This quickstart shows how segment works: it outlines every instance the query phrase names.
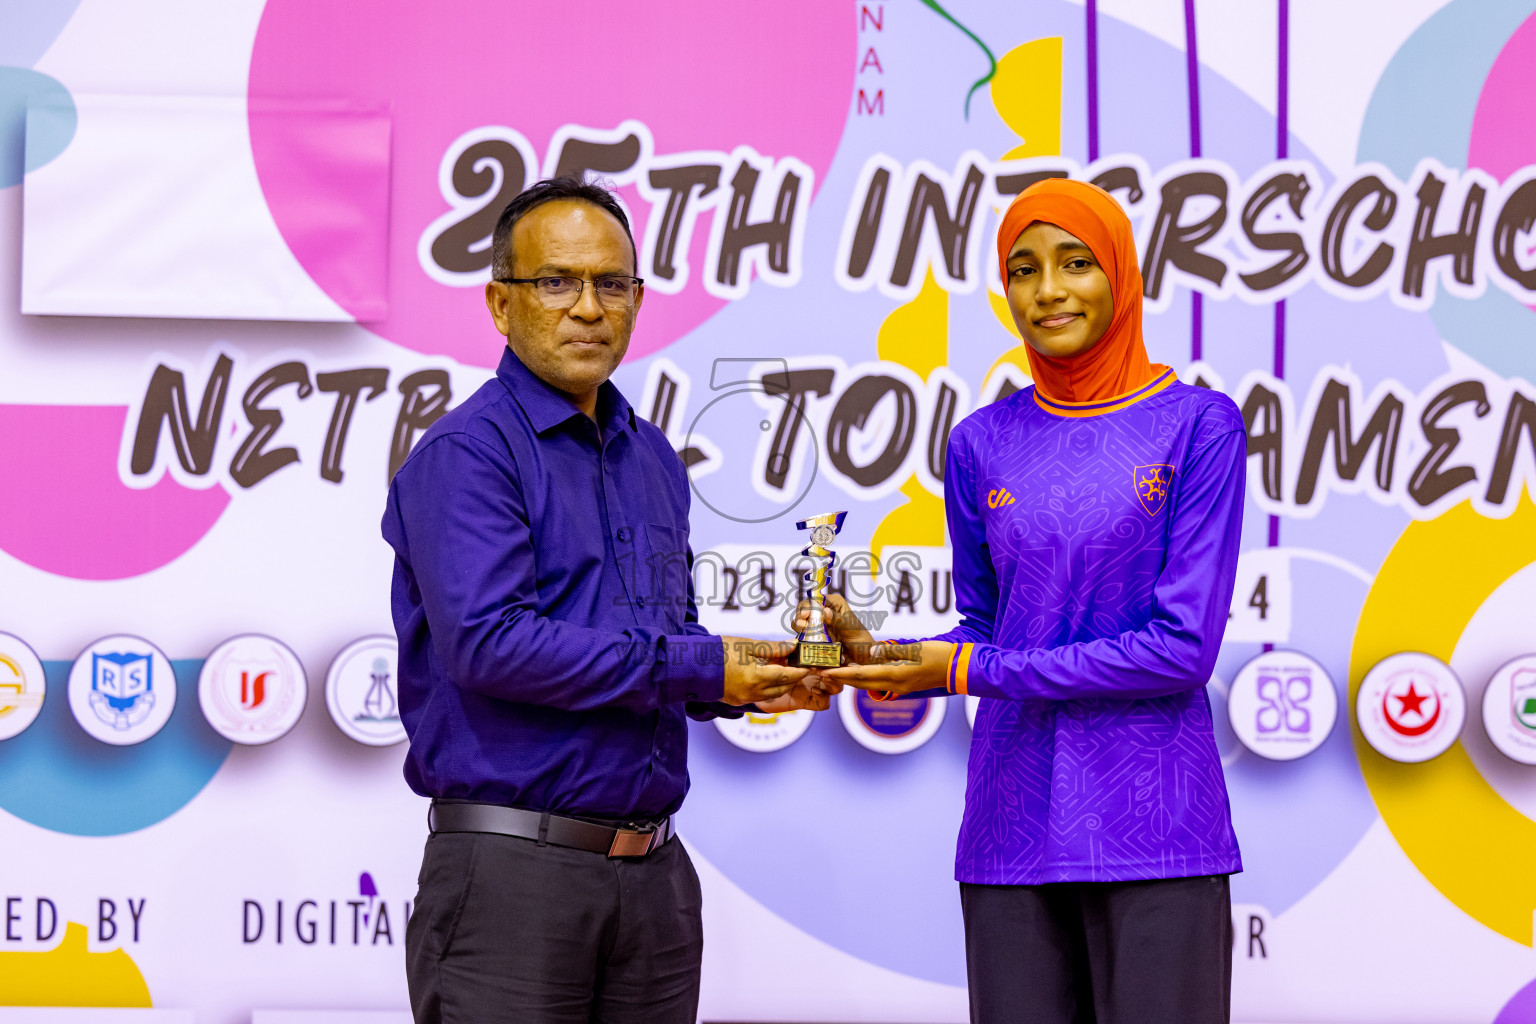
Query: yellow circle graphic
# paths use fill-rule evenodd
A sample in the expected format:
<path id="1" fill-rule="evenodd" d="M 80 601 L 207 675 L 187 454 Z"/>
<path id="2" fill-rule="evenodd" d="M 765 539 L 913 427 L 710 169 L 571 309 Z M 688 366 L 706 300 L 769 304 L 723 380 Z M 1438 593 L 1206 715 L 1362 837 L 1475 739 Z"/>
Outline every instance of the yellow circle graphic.
<path id="1" fill-rule="evenodd" d="M 1364 779 L 1382 818 L 1405 853 L 1427 880 L 1463 911 L 1496 932 L 1525 945 L 1532 946 L 1536 888 L 1536 823 L 1512 806 L 1483 778 L 1460 741 L 1435 760 L 1419 764 L 1396 763 L 1374 751 L 1353 723 L 1353 741 Z M 1448 663 L 1465 628 L 1487 597 L 1514 574 L 1536 560 L 1536 507 L 1523 497 L 1512 516 L 1499 520 L 1480 516 L 1465 502 L 1436 519 L 1411 523 L 1386 557 L 1363 606 L 1350 658 L 1350 706 L 1354 705 L 1364 675 L 1382 658 L 1402 651 L 1419 650 Z"/>

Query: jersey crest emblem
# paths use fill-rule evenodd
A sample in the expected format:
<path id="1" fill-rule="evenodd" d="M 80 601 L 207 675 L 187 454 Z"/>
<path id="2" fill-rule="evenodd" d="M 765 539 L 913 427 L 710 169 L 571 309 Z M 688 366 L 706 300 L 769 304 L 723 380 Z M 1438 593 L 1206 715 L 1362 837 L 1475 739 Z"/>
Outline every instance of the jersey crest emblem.
<path id="1" fill-rule="evenodd" d="M 1165 506 L 1175 470 L 1173 466 L 1166 464 L 1154 464 L 1133 467 L 1133 483 L 1136 495 L 1143 508 L 1149 516 L 1157 516 Z"/>

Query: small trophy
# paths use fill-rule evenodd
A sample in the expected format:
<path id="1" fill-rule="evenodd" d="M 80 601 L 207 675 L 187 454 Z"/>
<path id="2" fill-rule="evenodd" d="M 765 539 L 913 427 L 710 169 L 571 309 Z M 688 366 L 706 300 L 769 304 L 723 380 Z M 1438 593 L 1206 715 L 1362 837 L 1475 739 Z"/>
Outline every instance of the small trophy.
<path id="1" fill-rule="evenodd" d="M 797 636 L 798 646 L 792 661 L 797 666 L 815 668 L 838 667 L 841 663 L 841 645 L 830 638 L 825 628 L 825 589 L 837 557 L 831 550 L 831 544 L 841 529 L 847 512 L 836 512 L 801 520 L 796 525 L 799 530 L 810 530 L 810 541 L 800 554 L 812 559 L 812 569 L 804 574 L 803 579 L 809 586 L 809 621 L 807 629 Z"/>

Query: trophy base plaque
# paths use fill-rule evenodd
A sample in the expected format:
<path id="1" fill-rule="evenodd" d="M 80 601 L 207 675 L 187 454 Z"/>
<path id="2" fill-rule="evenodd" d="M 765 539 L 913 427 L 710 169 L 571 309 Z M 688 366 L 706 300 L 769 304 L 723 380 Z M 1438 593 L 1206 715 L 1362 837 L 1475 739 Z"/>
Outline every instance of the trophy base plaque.
<path id="1" fill-rule="evenodd" d="M 834 642 L 799 641 L 793 660 L 794 666 L 810 668 L 834 668 L 841 665 L 841 644 Z"/>

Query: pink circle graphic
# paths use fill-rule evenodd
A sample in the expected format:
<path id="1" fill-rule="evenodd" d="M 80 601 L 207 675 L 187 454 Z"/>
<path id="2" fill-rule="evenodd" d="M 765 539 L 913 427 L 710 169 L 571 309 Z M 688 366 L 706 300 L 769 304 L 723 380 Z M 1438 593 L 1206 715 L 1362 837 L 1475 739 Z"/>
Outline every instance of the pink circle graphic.
<path id="1" fill-rule="evenodd" d="M 1501 181 L 1525 167 L 1536 164 L 1536 134 L 1529 130 L 1536 117 L 1536 15 L 1532 15 L 1512 34 L 1497 57 L 1484 83 L 1473 118 L 1467 161 L 1468 167 L 1480 168 Z M 1517 252 L 1517 257 L 1527 267 L 1536 252 L 1528 241 L 1521 247 L 1532 251 Z"/>
<path id="2" fill-rule="evenodd" d="M 852 8 L 819 0 L 784 0 L 771 4 L 724 4 L 714 0 L 683 0 L 590 7 L 461 0 L 430 4 L 409 0 L 387 0 L 365 7 L 340 0 L 269 0 L 257 31 L 249 80 L 251 138 L 260 182 L 277 223 L 298 261 L 328 294 L 380 336 L 410 348 L 478 365 L 494 365 L 502 346 L 484 309 L 479 288 L 444 284 L 425 273 L 416 253 L 424 231 L 451 209 L 439 188 L 439 166 L 454 140 L 479 127 L 502 126 L 523 135 L 541 165 L 557 129 L 572 124 L 609 132 L 631 118 L 649 127 L 657 156 L 750 147 L 764 157 L 795 157 L 812 169 L 818 187 L 830 165 L 849 113 L 856 59 L 856 26 Z M 257 115 L 297 104 L 389 113 L 387 231 L 348 250 L 315 216 L 350 217 L 348 201 L 370 190 L 356 160 L 315 161 L 304 131 L 324 132 L 325 118 L 310 118 L 310 128 L 286 118 Z M 690 280 L 677 295 L 650 290 L 628 356 L 633 359 L 656 351 L 683 336 L 725 305 L 702 287 L 708 214 L 699 217 L 689 250 Z M 358 282 L 360 264 L 387 266 L 387 315 L 377 319 L 377 303 Z M 631 184 L 622 190 L 639 241 L 652 210 Z M 330 144 L 323 133 L 310 139 L 323 149 Z M 729 191 L 728 166 L 719 187 Z"/>
<path id="3" fill-rule="evenodd" d="M 125 487 L 118 474 L 118 449 L 128 409 L 118 406 L 56 406 L 0 405 L 0 479 L 6 480 L 8 499 L 0 504 L 0 548 L 20 561 L 53 574 L 83 580 L 117 580 L 144 574 L 176 560 L 212 529 L 231 500 L 220 484 L 200 491 L 183 487 L 168 475 L 148 489 Z"/>

